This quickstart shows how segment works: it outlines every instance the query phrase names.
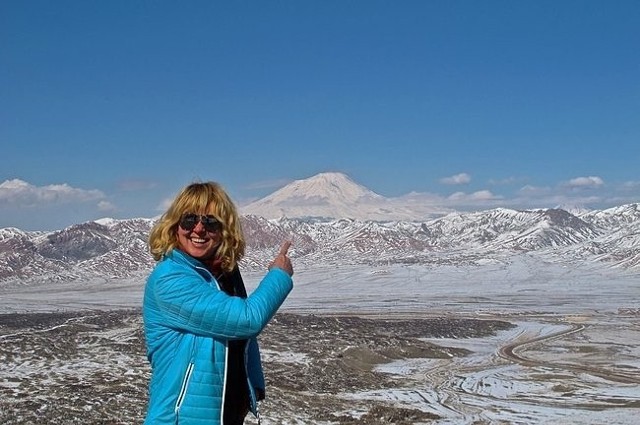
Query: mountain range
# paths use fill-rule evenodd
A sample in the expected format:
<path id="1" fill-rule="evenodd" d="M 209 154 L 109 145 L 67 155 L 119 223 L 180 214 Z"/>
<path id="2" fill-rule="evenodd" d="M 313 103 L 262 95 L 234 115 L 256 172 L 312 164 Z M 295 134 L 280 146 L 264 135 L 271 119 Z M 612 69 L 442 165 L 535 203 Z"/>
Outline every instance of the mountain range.
<path id="1" fill-rule="evenodd" d="M 560 208 L 550 209 L 516 210 L 501 208 L 469 213 L 437 211 L 424 207 L 418 208 L 382 197 L 338 173 L 323 173 L 306 180 L 296 181 L 271 195 L 241 209 L 241 219 L 247 242 L 247 253 L 241 265 L 248 270 L 264 270 L 284 238 L 294 239 L 292 254 L 297 266 L 365 264 L 369 265 L 412 264 L 470 266 L 506 262 L 515 255 L 527 255 L 544 262 L 552 261 L 568 265 L 579 264 L 634 273 L 640 271 L 640 204 L 629 204 L 603 210 L 570 212 Z M 149 272 L 154 263 L 147 250 L 147 237 L 155 221 L 144 217 L 124 220 L 106 219 L 76 224 L 57 231 L 25 231 L 15 228 L 0 228 L 0 285 L 87 279 L 112 279 L 137 278 Z"/>

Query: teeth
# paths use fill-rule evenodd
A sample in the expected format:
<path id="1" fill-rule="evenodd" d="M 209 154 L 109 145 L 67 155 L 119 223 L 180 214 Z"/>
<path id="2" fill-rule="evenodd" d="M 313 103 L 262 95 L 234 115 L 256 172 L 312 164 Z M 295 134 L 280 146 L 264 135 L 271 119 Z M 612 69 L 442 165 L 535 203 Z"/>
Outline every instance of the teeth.
<path id="1" fill-rule="evenodd" d="M 204 243 L 205 241 L 205 239 L 193 238 L 192 237 L 192 242 L 197 243 Z"/>

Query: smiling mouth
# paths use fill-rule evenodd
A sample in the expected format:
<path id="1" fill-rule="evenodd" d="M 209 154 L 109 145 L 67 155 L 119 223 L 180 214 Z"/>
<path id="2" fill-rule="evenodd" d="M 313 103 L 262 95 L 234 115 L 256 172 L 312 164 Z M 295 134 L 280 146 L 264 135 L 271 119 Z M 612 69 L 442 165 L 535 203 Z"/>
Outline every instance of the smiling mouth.
<path id="1" fill-rule="evenodd" d="M 206 241 L 205 239 L 197 238 L 191 238 L 190 240 L 194 243 L 201 244 L 205 243 Z"/>

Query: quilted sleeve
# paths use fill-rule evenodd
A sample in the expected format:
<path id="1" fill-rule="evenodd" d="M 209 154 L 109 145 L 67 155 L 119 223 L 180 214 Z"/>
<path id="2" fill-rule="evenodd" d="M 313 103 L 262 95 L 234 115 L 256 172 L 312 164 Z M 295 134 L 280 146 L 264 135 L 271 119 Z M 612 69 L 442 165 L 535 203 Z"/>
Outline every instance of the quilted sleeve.
<path id="1" fill-rule="evenodd" d="M 255 290 L 246 299 L 230 296 L 220 290 L 213 284 L 208 283 L 195 273 L 185 270 L 174 270 L 158 277 L 150 294 L 154 299 L 158 315 L 165 326 L 190 333 L 222 339 L 245 339 L 253 337 L 260 333 L 283 303 L 293 286 L 292 278 L 281 269 L 275 268 L 268 272 Z"/>

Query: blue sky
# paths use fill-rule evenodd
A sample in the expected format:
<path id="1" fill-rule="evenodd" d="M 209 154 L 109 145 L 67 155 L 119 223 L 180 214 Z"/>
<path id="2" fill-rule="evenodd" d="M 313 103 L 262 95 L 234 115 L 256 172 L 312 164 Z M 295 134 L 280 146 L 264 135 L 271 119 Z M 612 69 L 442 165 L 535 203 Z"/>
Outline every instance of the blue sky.
<path id="1" fill-rule="evenodd" d="M 0 227 L 14 226 L 27 230 L 48 230 L 103 217 L 155 217 L 182 186 L 196 180 L 219 180 L 240 205 L 271 193 L 291 181 L 327 171 L 338 171 L 383 196 L 396 197 L 414 192 L 435 203 L 465 211 L 495 207 L 531 208 L 567 205 L 602 208 L 640 201 L 640 1 L 362 1 L 334 0 L 312 1 L 25 1 L 0 1 Z"/>

